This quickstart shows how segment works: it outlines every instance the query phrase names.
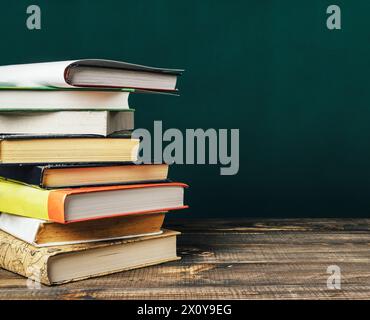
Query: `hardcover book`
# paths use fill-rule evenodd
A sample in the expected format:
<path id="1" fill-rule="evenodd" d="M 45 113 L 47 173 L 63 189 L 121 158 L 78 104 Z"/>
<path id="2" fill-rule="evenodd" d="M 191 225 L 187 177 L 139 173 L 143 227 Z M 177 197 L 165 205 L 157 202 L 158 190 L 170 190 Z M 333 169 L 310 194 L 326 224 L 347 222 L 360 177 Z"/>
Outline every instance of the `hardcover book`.
<path id="1" fill-rule="evenodd" d="M 25 112 L 0 112 L 0 134 L 16 134 L 39 135 L 94 135 L 107 136 L 119 132 L 129 131 L 134 129 L 134 110 L 130 109 L 123 111 L 63 111 L 47 112 L 43 111 Z"/>
<path id="2" fill-rule="evenodd" d="M 117 61 L 96 59 L 84 59 L 79 60 L 50 62 L 0 66 L 0 81 L 3 85 L 27 87 L 31 86 L 49 86 L 62 88 L 79 87 L 129 88 L 133 88 L 154 91 L 175 91 L 177 78 L 184 70 L 157 68 Z"/>
<path id="3" fill-rule="evenodd" d="M 140 236 L 157 234 L 161 233 L 161 229 L 165 216 L 164 212 L 150 214 L 125 216 L 79 222 L 68 224 L 61 224 L 43 220 L 25 217 L 4 213 L 0 214 L 0 229 L 12 235 L 37 247 L 61 245 L 90 242 L 104 241 L 116 239 L 136 237 Z"/>
<path id="4" fill-rule="evenodd" d="M 180 183 L 169 183 L 147 184 L 124 185 L 97 187 L 91 187 L 60 189 L 47 190 L 26 185 L 2 179 L 0 179 L 0 211 L 12 214 L 44 220 L 48 220 L 61 223 L 66 223 L 105 218 L 117 216 L 158 212 L 187 208 L 184 204 L 184 189 L 187 185 Z"/>
<path id="5" fill-rule="evenodd" d="M 69 187 L 92 186 L 143 183 L 163 182 L 167 180 L 169 166 L 166 164 L 147 164 L 138 165 L 131 163 L 88 163 L 86 164 L 81 163 L 77 164 L 59 164 L 37 165 L 11 165 L 13 164 L 0 165 L 0 176 L 9 179 L 32 185 L 38 186 L 42 188 L 56 188 Z"/>
<path id="6" fill-rule="evenodd" d="M 129 109 L 128 98 L 130 93 L 122 90 L 102 90 L 60 89 L 45 87 L 14 88 L 8 87 L 0 87 L 0 111 L 24 111 L 67 110 L 116 110 Z M 0 71 L 0 77 L 2 75 Z"/>
<path id="7" fill-rule="evenodd" d="M 39 164 L 43 163 L 88 162 L 116 162 L 120 161 L 127 162 L 136 162 L 139 146 L 139 140 L 121 136 L 117 136 L 105 138 L 90 136 L 70 136 L 50 135 L 46 136 L 12 135 L 4 135 L 0 137 L 0 163 L 34 163 Z"/>
<path id="8" fill-rule="evenodd" d="M 42 283 L 48 285 L 65 283 L 113 273 L 157 264 L 180 259 L 176 253 L 176 237 L 179 233 L 175 231 L 164 230 L 163 234 L 122 240 L 100 242 L 79 244 L 60 246 L 37 248 L 0 230 L 0 267 Z"/>

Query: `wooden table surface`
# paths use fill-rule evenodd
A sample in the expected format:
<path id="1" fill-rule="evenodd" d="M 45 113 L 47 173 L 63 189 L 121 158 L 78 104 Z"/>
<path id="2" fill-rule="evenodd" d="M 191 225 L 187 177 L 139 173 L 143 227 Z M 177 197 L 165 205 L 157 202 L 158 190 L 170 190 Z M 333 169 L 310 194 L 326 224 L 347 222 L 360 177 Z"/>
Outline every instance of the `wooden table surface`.
<path id="1" fill-rule="evenodd" d="M 183 232 L 178 241 L 178 253 L 183 259 L 179 261 L 58 286 L 50 287 L 43 286 L 39 289 L 31 290 L 26 287 L 26 280 L 22 277 L 0 269 L 0 299 L 190 299 L 370 299 L 370 219 L 285 219 L 281 220 L 251 219 L 208 219 L 200 220 L 184 219 L 167 221 L 166 226 Z M 341 290 L 331 290 L 327 288 L 327 268 L 331 265 L 338 265 L 341 271 Z"/>

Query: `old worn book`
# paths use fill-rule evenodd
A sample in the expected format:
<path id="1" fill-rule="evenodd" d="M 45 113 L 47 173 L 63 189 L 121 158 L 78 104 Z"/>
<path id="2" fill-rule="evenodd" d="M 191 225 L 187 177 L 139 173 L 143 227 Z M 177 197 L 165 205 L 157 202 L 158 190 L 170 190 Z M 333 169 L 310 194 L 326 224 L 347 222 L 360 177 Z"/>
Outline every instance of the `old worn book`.
<path id="1" fill-rule="evenodd" d="M 149 164 L 138 165 L 131 163 L 114 163 L 110 164 L 104 163 L 91 163 L 81 164 L 58 164 L 36 165 L 14 165 L 8 164 L 4 165 L 0 165 L 0 176 L 28 184 L 38 186 L 42 188 L 59 188 L 66 187 L 89 186 L 112 185 L 122 184 L 143 183 L 163 182 L 167 180 L 169 166 L 166 164 Z"/>
<path id="2" fill-rule="evenodd" d="M 176 237 L 179 233 L 175 231 L 164 230 L 163 234 L 122 240 L 99 242 L 40 248 L 34 246 L 16 238 L 0 230 L 0 267 L 42 283 L 48 285 L 59 284 L 113 273 L 162 263 L 179 259 L 176 253 Z"/>
<path id="3" fill-rule="evenodd" d="M 62 223 L 66 223 L 120 216 L 173 210 L 187 208 L 184 205 L 184 189 L 187 185 L 180 183 L 167 183 L 145 184 L 122 185 L 98 187 L 89 187 L 58 189 L 47 190 L 2 179 L 0 179 L 0 212 L 2 212 L 34 218 Z"/>
<path id="4" fill-rule="evenodd" d="M 0 134 L 17 134 L 40 135 L 94 135 L 107 136 L 114 133 L 133 130 L 134 128 L 134 110 L 128 109 L 124 111 L 69 111 L 44 112 L 40 111 L 34 112 L 0 112 Z"/>
<path id="5" fill-rule="evenodd" d="M 18 135 L 4 135 L 0 137 L 0 163 L 38 163 L 53 163 L 76 162 L 116 162 L 120 161 L 127 162 L 132 162 L 136 161 L 139 147 L 139 140 L 121 136 L 105 138 L 89 136 L 40 136 Z"/>
<path id="6" fill-rule="evenodd" d="M 27 87 L 28 86 L 49 86 L 62 88 L 75 87 L 98 87 L 121 88 L 132 88 L 155 91 L 172 91 L 176 89 L 177 77 L 181 74 L 183 70 L 158 68 L 151 67 L 124 62 L 98 59 L 85 59 L 79 60 L 50 62 L 0 66 L 0 81 L 3 85 Z"/>
<path id="7" fill-rule="evenodd" d="M 87 221 L 70 224 L 61 224 L 43 220 L 2 213 L 0 216 L 0 229 L 14 236 L 35 246 L 39 247 L 60 245 L 80 243 L 102 241 L 117 239 L 134 237 L 157 234 L 161 233 L 161 229 L 165 216 L 164 212 L 141 215 L 134 215 Z"/>
<path id="8" fill-rule="evenodd" d="M 130 92 L 119 90 L 102 90 L 60 89 L 46 87 L 16 88 L 4 86 L 0 88 L 0 111 L 23 111 L 68 110 L 116 110 L 129 109 L 128 98 Z M 2 75 L 0 71 L 0 77 Z"/>

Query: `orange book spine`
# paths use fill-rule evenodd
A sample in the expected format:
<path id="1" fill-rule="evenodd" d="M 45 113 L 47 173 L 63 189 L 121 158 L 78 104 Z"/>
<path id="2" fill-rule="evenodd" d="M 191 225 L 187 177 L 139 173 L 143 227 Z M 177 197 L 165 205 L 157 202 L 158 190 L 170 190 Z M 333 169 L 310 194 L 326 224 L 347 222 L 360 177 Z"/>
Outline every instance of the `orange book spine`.
<path id="1" fill-rule="evenodd" d="M 48 216 L 50 221 L 61 223 L 71 223 L 91 220 L 95 220 L 105 218 L 116 217 L 126 215 L 144 214 L 151 213 L 182 209 L 189 208 L 186 205 L 179 207 L 162 208 L 157 210 L 150 210 L 138 211 L 126 213 L 117 213 L 102 217 L 97 217 L 70 221 L 66 221 L 65 216 L 65 201 L 68 195 L 77 194 L 87 193 L 108 191 L 112 190 L 135 189 L 153 187 L 177 186 L 185 188 L 188 187 L 186 184 L 180 183 L 175 183 L 171 182 L 171 183 L 144 184 L 128 185 L 113 186 L 93 187 L 89 187 L 69 189 L 65 189 L 51 190 L 49 194 L 48 201 Z"/>

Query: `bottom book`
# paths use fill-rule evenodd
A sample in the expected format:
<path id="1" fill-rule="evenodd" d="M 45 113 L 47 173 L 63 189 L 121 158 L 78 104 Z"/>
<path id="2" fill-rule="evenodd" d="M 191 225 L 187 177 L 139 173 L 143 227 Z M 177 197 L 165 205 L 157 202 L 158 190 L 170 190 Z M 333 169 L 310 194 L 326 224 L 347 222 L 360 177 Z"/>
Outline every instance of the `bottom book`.
<path id="1" fill-rule="evenodd" d="M 0 267 L 16 273 L 47 285 L 60 284 L 142 267 L 148 266 L 180 259 L 176 253 L 176 238 L 179 232 L 164 229 L 161 235 L 144 236 L 132 239 L 80 244 L 38 248 L 14 237 L 0 230 Z"/>

